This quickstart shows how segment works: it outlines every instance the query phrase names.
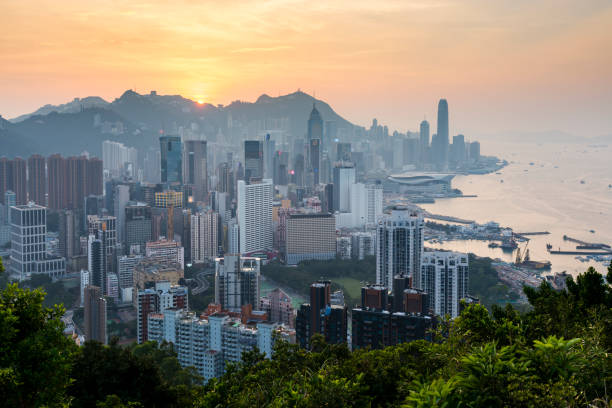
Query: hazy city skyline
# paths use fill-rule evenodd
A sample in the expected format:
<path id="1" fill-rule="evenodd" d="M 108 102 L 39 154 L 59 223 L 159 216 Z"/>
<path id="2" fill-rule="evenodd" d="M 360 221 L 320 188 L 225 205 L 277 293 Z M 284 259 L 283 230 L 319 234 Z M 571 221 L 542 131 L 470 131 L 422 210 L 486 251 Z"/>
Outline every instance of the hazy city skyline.
<path id="1" fill-rule="evenodd" d="M 5 119 L 31 112 L 43 105 L 65 103 L 76 97 L 96 95 L 111 101 L 129 87 L 143 93 L 153 89 L 164 94 L 179 94 L 197 101 L 226 104 L 236 99 L 253 101 L 261 94 L 288 94 L 299 88 L 331 104 L 338 113 L 355 124 L 368 126 L 374 116 L 392 129 L 416 131 L 424 116 L 434 123 L 437 100 L 447 98 L 450 106 L 450 134 L 464 133 L 476 135 L 514 130 L 531 131 L 560 130 L 587 137 L 612 134 L 612 77 L 609 73 L 612 55 L 604 51 L 612 40 L 612 4 L 605 1 L 572 2 L 566 1 L 510 2 L 460 1 L 360 2 L 323 4 L 288 1 L 211 3 L 146 1 L 124 4 L 81 2 L 64 2 L 61 11 L 46 1 L 5 3 L 0 8 L 5 18 L 5 29 L 0 35 L 3 63 L 0 69 L 0 113 Z"/>

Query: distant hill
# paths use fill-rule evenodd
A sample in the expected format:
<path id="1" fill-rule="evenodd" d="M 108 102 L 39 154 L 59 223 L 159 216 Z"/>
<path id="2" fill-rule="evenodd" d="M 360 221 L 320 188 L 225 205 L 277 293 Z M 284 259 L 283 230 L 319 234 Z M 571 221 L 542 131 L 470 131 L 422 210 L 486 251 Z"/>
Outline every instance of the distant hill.
<path id="1" fill-rule="evenodd" d="M 101 155 L 101 141 L 106 140 L 116 140 L 138 148 L 144 149 L 156 146 L 158 133 L 162 129 L 167 133 L 176 133 L 181 126 L 189 127 L 196 123 L 200 132 L 213 141 L 219 132 L 227 136 L 231 133 L 228 123 L 241 123 L 242 134 L 256 138 L 259 131 L 265 130 L 266 123 L 282 119 L 288 132 L 294 137 L 303 137 L 306 133 L 308 118 L 314 102 L 324 121 L 334 121 L 339 130 L 344 129 L 350 134 L 355 126 L 340 116 L 326 103 L 300 91 L 277 97 L 262 95 L 254 102 L 236 101 L 227 106 L 206 104 L 201 104 L 178 95 L 140 94 L 129 89 L 118 98 L 109 103 L 98 97 L 78 98 L 69 103 L 57 106 L 46 105 L 31 114 L 23 115 L 10 121 L 3 120 L 3 127 L 0 131 L 0 140 L 3 146 L 2 155 L 11 156 L 37 153 L 45 155 L 60 152 L 64 154 L 77 154 L 85 150 L 96 156 Z"/>
<path id="2" fill-rule="evenodd" d="M 72 101 L 61 105 L 52 105 L 48 104 L 29 114 L 22 115 L 13 119 L 9 120 L 14 123 L 17 123 L 25 120 L 32 116 L 41 115 L 46 115 L 52 112 L 63 113 L 76 113 L 83 109 L 98 107 L 106 107 L 109 103 L 100 97 L 94 96 L 83 98 L 76 98 Z"/>

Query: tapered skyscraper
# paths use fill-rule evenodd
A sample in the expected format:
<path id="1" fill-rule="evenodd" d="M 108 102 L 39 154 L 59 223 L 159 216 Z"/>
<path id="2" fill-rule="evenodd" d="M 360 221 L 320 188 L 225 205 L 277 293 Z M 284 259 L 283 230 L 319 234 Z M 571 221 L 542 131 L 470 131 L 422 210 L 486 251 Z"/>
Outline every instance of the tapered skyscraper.
<path id="1" fill-rule="evenodd" d="M 323 135 L 323 121 L 319 113 L 314 104 L 308 122 L 309 157 L 309 161 L 311 176 L 311 183 L 316 186 L 319 182 L 320 174 L 320 163 L 321 143 Z"/>
<path id="2" fill-rule="evenodd" d="M 439 164 L 443 166 L 447 163 L 449 142 L 449 128 L 448 105 L 446 99 L 440 99 L 438 106 L 437 127 L 437 139 L 436 148 L 434 149 L 435 161 Z"/>

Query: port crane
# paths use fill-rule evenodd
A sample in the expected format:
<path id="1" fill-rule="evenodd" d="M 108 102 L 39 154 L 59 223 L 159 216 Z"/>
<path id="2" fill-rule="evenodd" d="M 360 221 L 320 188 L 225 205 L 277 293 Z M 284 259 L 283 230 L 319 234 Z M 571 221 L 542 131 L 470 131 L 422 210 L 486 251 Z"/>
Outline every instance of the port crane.
<path id="1" fill-rule="evenodd" d="M 529 242 L 528 240 L 522 252 L 520 247 L 517 248 L 517 252 L 515 262 L 518 265 L 524 262 L 526 262 L 530 261 L 530 256 L 528 246 Z"/>

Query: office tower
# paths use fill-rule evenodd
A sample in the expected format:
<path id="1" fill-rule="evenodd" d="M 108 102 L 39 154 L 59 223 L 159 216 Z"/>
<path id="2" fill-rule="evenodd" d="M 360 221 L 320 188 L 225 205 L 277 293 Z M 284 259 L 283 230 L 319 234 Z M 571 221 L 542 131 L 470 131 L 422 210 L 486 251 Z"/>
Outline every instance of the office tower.
<path id="1" fill-rule="evenodd" d="M 287 152 L 276 151 L 273 157 L 273 170 L 272 175 L 273 181 L 275 185 L 286 185 L 289 183 L 288 174 L 288 160 L 289 156 Z"/>
<path id="2" fill-rule="evenodd" d="M 420 162 L 425 163 L 429 162 L 429 156 L 428 158 L 429 153 L 430 133 L 430 126 L 428 120 L 423 120 L 420 124 L 419 140 L 420 150 Z"/>
<path id="3" fill-rule="evenodd" d="M 333 201 L 334 205 L 334 210 L 342 212 L 351 212 L 351 188 L 355 181 L 355 169 L 353 164 L 349 162 L 340 162 L 335 165 L 333 172 L 333 181 L 334 187 L 333 189 L 334 197 Z"/>
<path id="4" fill-rule="evenodd" d="M 152 313 L 159 313 L 163 314 L 168 309 L 188 309 L 188 289 L 183 286 L 173 285 L 167 281 L 158 281 L 153 288 L 144 289 L 138 290 L 135 297 L 137 312 L 137 340 L 140 345 L 148 340 L 148 329 L 149 315 Z"/>
<path id="5" fill-rule="evenodd" d="M 241 180 L 238 183 L 238 199 L 237 214 L 240 238 L 240 254 L 246 254 L 272 248 L 273 242 L 272 208 L 273 188 L 272 181 L 267 179 L 262 181 L 248 184 Z"/>
<path id="6" fill-rule="evenodd" d="M 429 309 L 437 315 L 443 316 L 448 315 L 452 318 L 458 317 L 460 310 L 460 300 L 468 296 L 468 282 L 469 274 L 468 255 L 463 253 L 435 251 L 433 252 L 427 252 L 423 254 L 420 273 L 416 275 L 414 286 L 426 292 L 428 296 Z"/>
<path id="7" fill-rule="evenodd" d="M 11 189 L 16 195 L 16 201 L 17 205 L 24 205 L 28 202 L 27 197 L 27 175 L 26 170 L 27 166 L 25 160 L 19 157 L 17 157 L 11 161 L 12 163 L 12 176 Z"/>
<path id="8" fill-rule="evenodd" d="M 184 249 L 184 258 L 185 262 L 189 264 L 192 263 L 191 238 L 191 221 L 192 211 L 189 209 L 182 209 L 180 216 L 182 222 L 180 226 L 181 228 L 179 232 L 180 233 L 181 243 Z"/>
<path id="9" fill-rule="evenodd" d="M 322 205 L 322 212 L 335 213 L 334 192 L 334 187 L 333 183 L 328 183 L 330 184 L 325 185 L 323 194 Z"/>
<path id="10" fill-rule="evenodd" d="M 361 260 L 368 256 L 376 256 L 376 234 L 373 230 L 368 232 L 356 232 L 351 235 L 352 240 L 351 245 L 352 257 Z"/>
<path id="11" fill-rule="evenodd" d="M 62 277 L 65 272 L 65 259 L 60 257 L 54 257 L 47 255 L 46 250 L 46 208 L 32 203 L 25 205 L 18 205 L 10 207 L 11 239 L 10 266 L 12 272 L 23 280 L 31 274 L 45 274 L 54 279 Z"/>
<path id="12" fill-rule="evenodd" d="M 106 345 L 107 341 L 106 330 L 107 311 L 106 307 L 107 307 L 103 292 L 99 286 L 91 285 L 84 288 L 84 309 L 85 331 L 85 336 L 86 340 L 98 341 Z"/>
<path id="13" fill-rule="evenodd" d="M 337 143 L 336 157 L 336 161 L 343 162 L 350 162 L 352 161 L 351 152 L 351 143 Z"/>
<path id="14" fill-rule="evenodd" d="M 420 160 L 420 144 L 419 139 L 415 138 L 405 137 L 407 138 L 401 138 L 402 160 L 400 163 L 400 167 L 403 167 L 405 165 L 416 165 Z"/>
<path id="15" fill-rule="evenodd" d="M 304 260 L 325 260 L 334 259 L 336 255 L 336 225 L 334 215 L 327 213 L 316 213 L 314 214 L 290 214 L 286 221 L 286 233 L 285 258 L 286 263 L 290 265 L 295 265 Z"/>
<path id="16" fill-rule="evenodd" d="M 321 143 L 324 151 L 327 151 L 331 153 L 332 145 L 337 138 L 338 129 L 336 121 L 325 121 L 325 128 L 323 133 L 323 137 Z"/>
<path id="17" fill-rule="evenodd" d="M 309 170 L 310 174 L 309 185 L 314 186 L 318 185 L 320 180 L 320 139 L 311 139 L 309 142 Z"/>
<path id="18" fill-rule="evenodd" d="M 378 223 L 377 234 L 376 284 L 391 288 L 394 276 L 414 277 L 419 271 L 423 252 L 423 229 L 424 225 L 422 216 L 407 209 L 396 208 L 388 215 L 383 215 Z"/>
<path id="19" fill-rule="evenodd" d="M 461 134 L 453 136 L 453 142 L 450 150 L 451 152 L 451 156 L 450 160 L 454 166 L 458 166 L 465 162 L 466 158 L 466 148 L 464 135 Z"/>
<path id="20" fill-rule="evenodd" d="M 125 224 L 126 212 L 125 210 L 129 200 L 130 200 L 130 190 L 128 185 L 122 184 L 118 184 L 114 186 L 113 202 L 113 206 L 114 210 L 113 213 L 116 218 L 117 224 L 117 242 L 123 246 L 125 239 Z"/>
<path id="21" fill-rule="evenodd" d="M 318 281 L 310 285 L 310 303 L 302 304 L 297 314 L 296 321 L 296 336 L 298 344 L 304 348 L 309 348 L 310 339 L 314 334 L 319 333 L 323 335 L 328 344 L 333 344 L 346 343 L 347 339 L 347 306 L 331 305 L 331 282 L 327 281 Z"/>
<path id="22" fill-rule="evenodd" d="M 318 110 L 316 108 L 313 102 L 313 108 L 310 114 L 308 121 L 308 140 L 317 139 L 320 141 L 323 137 L 323 121 Z"/>
<path id="23" fill-rule="evenodd" d="M 80 242 L 79 238 L 80 224 L 81 219 L 75 211 L 71 210 L 61 210 L 59 213 L 59 252 L 62 257 L 69 259 L 80 254 Z"/>
<path id="24" fill-rule="evenodd" d="M 286 324 L 289 327 L 294 327 L 294 310 L 291 297 L 279 288 L 271 290 L 266 296 L 260 298 L 259 310 L 266 312 L 271 322 Z"/>
<path id="25" fill-rule="evenodd" d="M 191 215 L 191 259 L 192 263 L 203 263 L 208 260 L 216 258 L 218 254 L 218 239 L 219 233 L 218 229 L 219 219 L 219 214 L 211 210 L 207 210 Z"/>
<path id="26" fill-rule="evenodd" d="M 245 174 L 244 179 L 248 184 L 251 180 L 251 178 L 259 179 L 263 178 L 264 172 L 264 158 L 262 142 L 255 140 L 244 140 L 244 152 L 245 156 L 244 167 Z"/>
<path id="27" fill-rule="evenodd" d="M 295 156 L 293 163 L 292 178 L 291 182 L 299 186 L 305 186 L 305 159 L 303 154 L 299 154 Z"/>
<path id="28" fill-rule="evenodd" d="M 38 155 L 33 155 L 28 158 L 28 197 L 29 201 L 32 201 L 39 205 L 44 206 L 46 205 L 46 188 L 47 184 L 46 175 L 46 170 L 45 157 Z"/>
<path id="29" fill-rule="evenodd" d="M 84 294 L 85 289 L 89 284 L 90 286 L 90 274 L 88 270 L 82 269 L 80 272 L 80 307 L 84 307 Z"/>
<path id="30" fill-rule="evenodd" d="M 143 253 L 145 248 L 146 243 L 152 240 L 152 214 L 151 207 L 144 203 L 139 202 L 130 204 L 125 207 L 125 237 L 126 253 Z"/>
<path id="31" fill-rule="evenodd" d="M 475 142 L 471 142 L 469 145 L 469 159 L 473 162 L 478 162 L 480 157 L 480 143 L 476 141 Z"/>
<path id="32" fill-rule="evenodd" d="M 184 184 L 192 185 L 192 193 L 193 191 L 192 201 L 197 202 L 205 201 L 208 190 L 207 155 L 207 142 L 200 140 L 190 140 L 184 142 L 184 156 L 183 160 L 184 170 Z"/>
<path id="33" fill-rule="evenodd" d="M 383 213 L 383 189 L 382 184 L 370 184 L 354 183 L 350 189 L 350 201 L 352 217 L 352 227 L 371 227 L 375 226 L 379 218 Z"/>
<path id="34" fill-rule="evenodd" d="M 223 310 L 228 310 L 234 312 L 240 311 L 243 305 L 250 305 L 254 308 L 259 307 L 260 287 L 260 259 L 251 257 L 243 257 L 239 255 L 225 255 L 225 258 L 216 258 L 215 273 L 215 303 L 220 304 Z"/>
<path id="35" fill-rule="evenodd" d="M 182 145 L 180 137 L 176 136 L 161 136 L 160 139 L 161 167 L 161 183 L 182 183 L 183 180 L 182 175 Z"/>
<path id="36" fill-rule="evenodd" d="M 276 150 L 275 147 L 275 141 L 271 139 L 270 134 L 266 134 L 264 142 L 264 152 L 263 156 L 264 160 L 264 172 L 263 178 L 270 179 L 274 179 L 274 159 Z"/>
<path id="37" fill-rule="evenodd" d="M 446 99 L 440 99 L 438 106 L 437 124 L 436 145 L 434 146 L 432 141 L 432 147 L 434 147 L 435 162 L 442 167 L 446 165 L 448 160 L 449 136 L 449 120 L 448 105 Z"/>
<path id="38" fill-rule="evenodd" d="M 152 259 L 163 262 L 171 262 L 179 264 L 182 270 L 184 267 L 184 249 L 179 242 L 171 240 L 161 240 L 157 241 L 147 242 L 145 246 L 145 254 L 148 259 Z"/>
<path id="39" fill-rule="evenodd" d="M 379 349 L 421 339 L 432 340 L 429 331 L 433 326 L 434 322 L 432 316 L 415 313 L 398 312 L 388 309 L 387 288 L 383 286 L 367 286 L 362 288 L 361 306 L 356 308 L 352 309 L 352 337 L 352 350 L 368 347 L 374 349 Z"/>

